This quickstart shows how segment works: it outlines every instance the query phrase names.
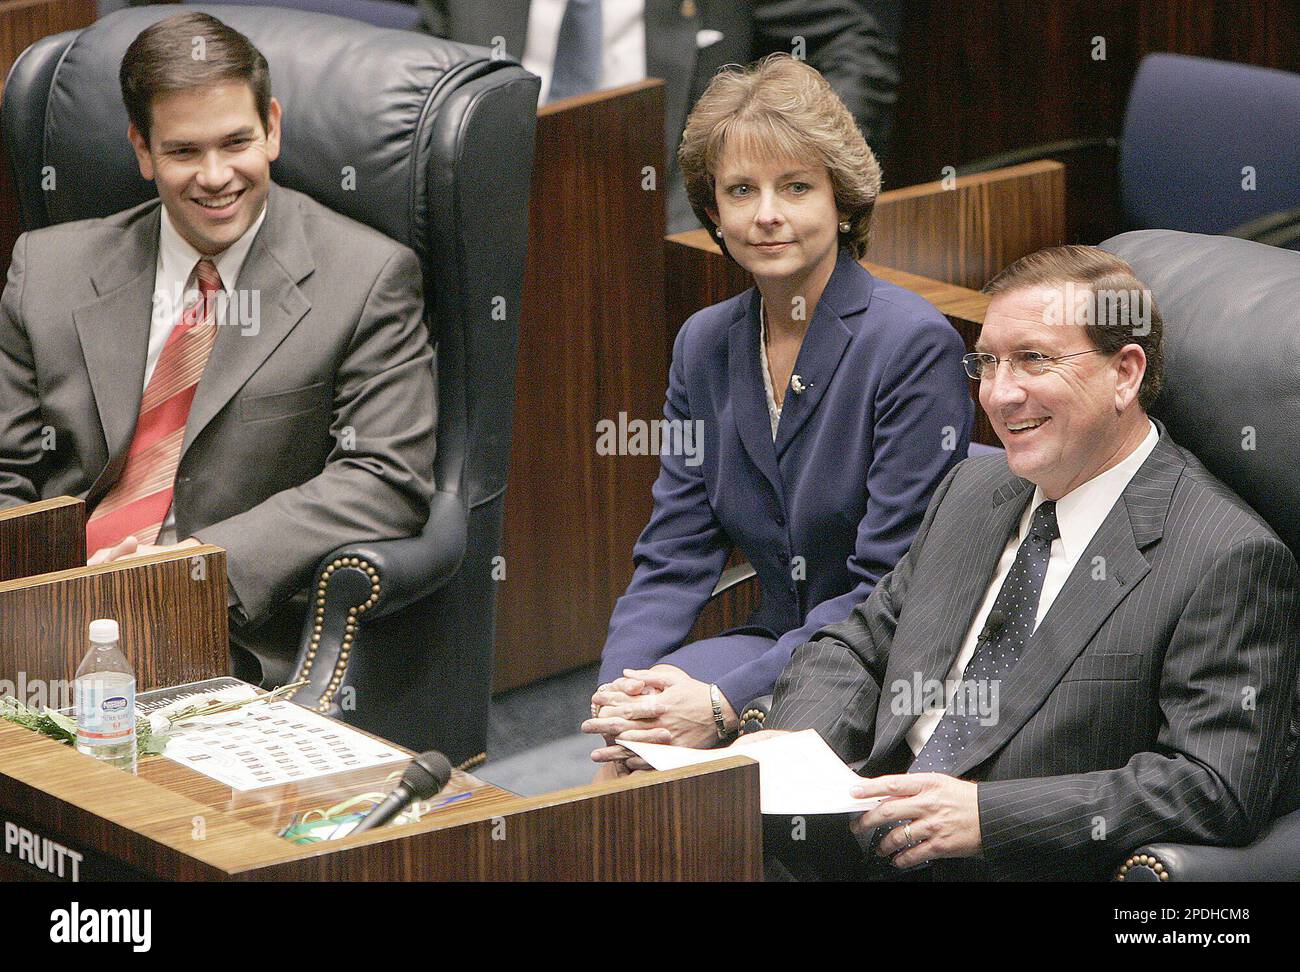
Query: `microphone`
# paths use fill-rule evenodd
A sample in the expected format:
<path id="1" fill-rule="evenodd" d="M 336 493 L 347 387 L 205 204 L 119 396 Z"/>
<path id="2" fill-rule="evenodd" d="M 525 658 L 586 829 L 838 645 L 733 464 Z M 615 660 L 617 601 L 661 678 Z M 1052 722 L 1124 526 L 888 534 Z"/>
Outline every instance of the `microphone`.
<path id="1" fill-rule="evenodd" d="M 1006 617 L 1003 611 L 994 608 L 990 613 L 986 620 L 985 626 L 979 635 L 976 641 L 988 641 L 994 639 L 1000 633 L 1006 622 Z"/>
<path id="2" fill-rule="evenodd" d="M 413 802 L 430 798 L 447 785 L 453 769 L 446 757 L 438 751 L 428 751 L 418 756 L 407 766 L 401 780 L 391 793 L 350 831 L 349 835 L 360 833 L 388 823 Z"/>

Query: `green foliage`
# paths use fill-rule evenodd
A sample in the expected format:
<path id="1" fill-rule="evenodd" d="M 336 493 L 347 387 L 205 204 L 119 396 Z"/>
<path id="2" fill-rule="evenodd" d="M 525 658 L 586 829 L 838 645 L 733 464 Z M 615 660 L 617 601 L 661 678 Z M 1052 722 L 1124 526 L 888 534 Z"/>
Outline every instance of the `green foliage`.
<path id="1" fill-rule="evenodd" d="M 14 698 L 0 696 L 0 718 L 25 727 L 67 745 L 74 745 L 76 737 L 75 719 L 46 708 L 39 711 Z M 167 742 L 167 735 L 153 733 L 148 718 L 137 718 L 136 731 L 138 755 L 160 755 Z"/>

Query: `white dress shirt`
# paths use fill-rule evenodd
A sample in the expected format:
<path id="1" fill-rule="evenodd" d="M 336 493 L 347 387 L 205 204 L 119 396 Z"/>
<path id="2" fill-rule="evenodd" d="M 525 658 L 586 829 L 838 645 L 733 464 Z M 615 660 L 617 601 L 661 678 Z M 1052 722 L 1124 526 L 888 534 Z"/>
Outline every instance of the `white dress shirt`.
<path id="1" fill-rule="evenodd" d="M 196 264 L 205 257 L 180 235 L 171 220 L 166 207 L 162 205 L 160 233 L 144 384 L 146 389 L 163 349 L 185 306 L 185 294 Z M 223 289 L 233 302 L 235 283 L 266 215 L 266 207 L 264 203 L 261 213 L 241 237 L 219 254 L 211 258 L 221 279 Z M 175 543 L 174 511 L 169 509 L 156 542 L 161 545 Z M 190 288 L 192 297 L 197 293 L 196 284 Z"/>
<path id="2" fill-rule="evenodd" d="M 611 88 L 643 80 L 646 76 L 646 58 L 644 0 L 603 0 L 602 11 L 603 56 L 600 88 Z M 549 93 L 560 28 L 567 0 L 531 0 L 522 65 L 527 70 L 541 78 L 539 104 L 545 103 Z"/>
<path id="3" fill-rule="evenodd" d="M 772 438 L 774 443 L 777 435 L 782 407 L 775 399 L 774 386 L 771 378 L 769 360 L 766 351 L 766 325 L 765 308 L 762 298 L 760 298 L 760 361 L 770 422 Z"/>
<path id="4" fill-rule="evenodd" d="M 1136 449 L 1116 465 L 1081 485 L 1056 501 L 1056 514 L 1060 535 L 1052 544 L 1048 566 L 1035 618 L 1035 629 L 1045 616 L 1088 545 L 1137 471 L 1154 450 L 1159 438 L 1157 428 L 1149 422 L 1150 428 L 1146 437 Z M 1040 486 L 1036 487 L 1032 499 L 1021 516 L 1017 532 L 1009 540 L 960 651 L 945 680 L 945 706 L 951 706 L 965 669 L 975 652 L 977 640 L 1018 551 L 1028 532 L 1034 510 L 1046 499 Z M 914 754 L 919 754 L 941 720 L 945 712 L 935 709 L 923 713 L 907 734 L 907 742 Z"/>

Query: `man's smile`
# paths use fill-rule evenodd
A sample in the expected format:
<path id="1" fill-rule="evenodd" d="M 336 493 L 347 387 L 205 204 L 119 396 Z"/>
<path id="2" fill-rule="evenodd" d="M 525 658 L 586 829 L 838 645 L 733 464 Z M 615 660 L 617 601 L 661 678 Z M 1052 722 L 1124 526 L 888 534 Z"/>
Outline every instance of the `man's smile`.
<path id="1" fill-rule="evenodd" d="M 231 215 L 240 199 L 246 190 L 240 190 L 224 194 L 220 196 L 204 197 L 191 197 L 191 201 L 201 208 L 207 216 L 219 218 Z"/>
<path id="2" fill-rule="evenodd" d="M 1005 422 L 1005 426 L 1009 434 L 1019 437 L 1027 436 L 1050 421 L 1050 417 L 1038 417 Z"/>

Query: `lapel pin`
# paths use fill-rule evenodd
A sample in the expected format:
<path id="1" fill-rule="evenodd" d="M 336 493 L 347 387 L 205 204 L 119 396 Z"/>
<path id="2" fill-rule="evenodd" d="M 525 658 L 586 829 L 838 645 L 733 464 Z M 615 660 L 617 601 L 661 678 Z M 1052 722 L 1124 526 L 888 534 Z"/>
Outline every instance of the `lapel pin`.
<path id="1" fill-rule="evenodd" d="M 804 381 L 799 374 L 792 374 L 790 385 L 794 394 L 799 395 L 803 394 L 809 386 Z"/>

